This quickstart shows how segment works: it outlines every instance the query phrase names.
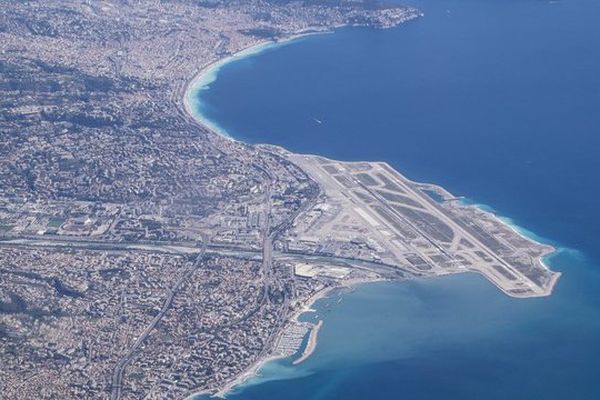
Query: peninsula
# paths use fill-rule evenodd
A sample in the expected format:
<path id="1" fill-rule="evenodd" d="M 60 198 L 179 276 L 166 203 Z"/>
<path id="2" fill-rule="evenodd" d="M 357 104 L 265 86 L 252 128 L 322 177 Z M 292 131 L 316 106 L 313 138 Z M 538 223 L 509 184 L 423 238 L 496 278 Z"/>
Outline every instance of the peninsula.
<path id="1" fill-rule="evenodd" d="M 398 280 L 466 272 L 480 273 L 508 295 L 521 298 L 550 295 L 559 275 L 545 267 L 541 259 L 554 249 L 521 236 L 490 213 L 462 204 L 439 186 L 413 182 L 382 162 L 341 162 L 314 155 L 299 155 L 275 146 L 245 144 L 219 134 L 193 112 L 191 92 L 211 80 L 211 69 L 263 46 L 309 33 L 329 31 L 345 25 L 390 28 L 422 15 L 416 9 L 365 1 L 337 0 L 202 0 L 81 2 L 54 0 L 21 2 L 1 1 L 0 26 L 0 126 L 3 133 L 0 156 L 0 391 L 6 398 L 181 399 L 200 393 L 217 393 L 231 387 L 273 357 L 293 356 L 302 362 L 316 346 L 319 326 L 300 323 L 297 318 L 312 302 L 336 288 L 377 280 Z M 308 332 L 312 332 L 303 356 L 296 355 Z"/>

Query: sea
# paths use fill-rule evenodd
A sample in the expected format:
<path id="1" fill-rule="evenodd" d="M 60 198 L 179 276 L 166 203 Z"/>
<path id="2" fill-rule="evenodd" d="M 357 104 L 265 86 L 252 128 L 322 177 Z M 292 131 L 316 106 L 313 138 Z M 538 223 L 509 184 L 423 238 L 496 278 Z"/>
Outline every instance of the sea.
<path id="1" fill-rule="evenodd" d="M 316 312 L 303 315 L 304 320 L 324 319 L 314 355 L 298 366 L 287 359 L 272 361 L 262 367 L 258 376 L 235 388 L 227 397 L 236 400 L 430 399 L 459 400 L 600 399 L 600 0 L 408 0 L 401 2 L 421 9 L 425 16 L 392 29 L 346 28 L 252 51 L 216 67 L 211 78 L 192 93 L 192 105 L 198 117 L 229 136 L 246 142 L 277 144 L 295 152 L 312 153 L 343 160 L 385 160 L 413 180 L 437 183 L 455 194 L 498 214 L 526 235 L 555 246 L 558 250 L 544 261 L 553 269 L 564 273 L 550 298 L 510 299 L 479 275 L 465 274 L 422 280 L 365 284 L 350 292 L 340 291 L 315 303 Z"/>

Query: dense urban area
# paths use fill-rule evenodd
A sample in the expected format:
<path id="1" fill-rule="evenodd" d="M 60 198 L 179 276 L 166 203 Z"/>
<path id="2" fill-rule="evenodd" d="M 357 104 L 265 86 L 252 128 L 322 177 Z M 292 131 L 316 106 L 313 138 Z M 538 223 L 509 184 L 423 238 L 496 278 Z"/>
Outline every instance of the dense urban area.
<path id="1" fill-rule="evenodd" d="M 425 277 L 469 271 L 480 273 L 514 298 L 548 295 L 559 275 L 548 270 L 539 260 L 552 249 L 525 239 L 486 212 L 463 205 L 440 187 L 413 183 L 384 163 L 344 163 L 313 156 L 297 155 L 273 146 L 249 145 L 222 137 L 199 124 L 186 110 L 183 100 L 194 76 L 210 63 L 260 42 L 347 26 L 393 27 L 420 15 L 418 10 L 369 1 L 321 0 L 282 0 L 56 1 L 0 1 L 0 350 L 0 397 L 10 399 L 182 399 L 199 392 L 220 392 L 267 357 L 296 355 L 306 335 L 316 334 L 320 324 L 300 323 L 295 317 L 317 297 L 331 289 L 371 280 Z M 310 355 L 306 348 L 299 361 Z"/>

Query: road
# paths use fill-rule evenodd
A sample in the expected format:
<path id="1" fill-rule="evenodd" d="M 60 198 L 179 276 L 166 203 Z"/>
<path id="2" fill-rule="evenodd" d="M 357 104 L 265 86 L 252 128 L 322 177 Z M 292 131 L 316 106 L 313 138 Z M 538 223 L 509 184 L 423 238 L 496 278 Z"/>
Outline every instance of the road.
<path id="1" fill-rule="evenodd" d="M 101 242 L 90 240 L 74 242 L 70 240 L 17 239 L 0 240 L 0 246 L 21 247 L 76 248 L 91 250 L 122 251 L 134 250 L 143 251 L 150 251 L 177 254 L 198 254 L 198 247 L 173 245 L 156 243 L 139 245 L 120 242 Z M 278 251 L 272 250 L 270 254 L 271 259 L 286 261 L 308 261 L 342 265 L 372 270 L 376 272 L 402 272 L 408 275 L 417 275 L 408 265 L 404 268 L 382 263 L 345 257 L 310 253 Z M 213 245 L 207 245 L 205 250 L 206 254 L 214 254 L 251 259 L 262 259 L 264 255 L 264 249 L 258 250 L 241 248 L 237 246 Z"/>
<path id="2" fill-rule="evenodd" d="M 266 202 L 267 206 L 265 212 L 265 221 L 262 234 L 263 235 L 262 264 L 263 284 L 264 282 L 263 297 L 261 303 L 269 303 L 269 295 L 272 279 L 272 268 L 273 236 L 270 232 L 272 205 L 272 192 L 271 185 L 268 186 L 266 194 Z"/>
<path id="3" fill-rule="evenodd" d="M 171 306 L 173 299 L 182 285 L 192 274 L 200 264 L 206 248 L 204 244 L 200 252 L 191 266 L 187 268 L 184 272 L 168 291 L 167 296 L 159 312 L 145 329 L 128 351 L 124 357 L 118 362 L 113 371 L 111 384 L 112 388 L 111 399 L 116 400 L 120 399 L 122 390 L 122 382 L 125 369 L 128 364 L 132 359 L 136 352 L 155 328 Z"/>

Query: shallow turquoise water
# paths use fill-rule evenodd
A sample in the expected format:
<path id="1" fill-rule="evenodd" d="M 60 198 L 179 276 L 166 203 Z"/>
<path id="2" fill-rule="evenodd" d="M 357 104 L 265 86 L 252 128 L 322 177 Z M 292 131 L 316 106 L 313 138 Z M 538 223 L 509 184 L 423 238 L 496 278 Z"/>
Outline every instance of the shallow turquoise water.
<path id="1" fill-rule="evenodd" d="M 600 392 L 597 374 L 600 369 L 600 300 L 597 289 L 600 285 L 600 276 L 584 257 L 577 252 L 564 250 L 553 257 L 552 266 L 569 271 L 568 279 L 563 280 L 552 297 L 543 299 L 519 300 L 507 297 L 478 275 L 470 274 L 428 280 L 364 285 L 349 294 L 336 295 L 317 304 L 318 314 L 325 322 L 319 334 L 319 342 L 315 353 L 303 364 L 292 366 L 289 360 L 271 362 L 261 372 L 261 376 L 250 381 L 228 396 L 229 399 L 263 400 L 268 399 L 481 399 L 595 399 Z"/>
<path id="2" fill-rule="evenodd" d="M 548 241 L 562 249 L 546 262 L 564 274 L 551 298 L 519 300 L 508 298 L 478 275 L 463 275 L 423 281 L 366 285 L 341 298 L 319 302 L 319 315 L 325 319 L 316 351 L 308 361 L 294 368 L 287 359 L 271 363 L 263 369 L 261 378 L 253 379 L 229 397 L 235 399 L 528 399 L 600 399 L 600 343 L 600 212 L 596 206 L 600 193 L 600 73 L 600 2 L 589 0 L 550 2 L 534 0 L 422 0 L 413 2 L 424 10 L 426 17 L 392 30 L 344 29 L 333 34 L 313 37 L 224 66 L 209 90 L 201 91 L 203 113 L 233 136 L 254 143 L 275 143 L 294 150 L 351 160 L 372 159 L 386 160 L 413 179 L 438 183 L 473 202 L 487 205 L 522 227 L 531 236 Z"/>

